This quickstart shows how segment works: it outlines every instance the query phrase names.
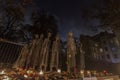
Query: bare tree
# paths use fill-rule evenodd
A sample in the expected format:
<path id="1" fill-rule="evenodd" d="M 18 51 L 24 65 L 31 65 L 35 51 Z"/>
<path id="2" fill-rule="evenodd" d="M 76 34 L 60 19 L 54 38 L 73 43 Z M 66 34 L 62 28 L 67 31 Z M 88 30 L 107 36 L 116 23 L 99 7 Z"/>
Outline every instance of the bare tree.
<path id="1" fill-rule="evenodd" d="M 24 12 L 22 8 L 22 7 L 19 2 L 15 2 L 14 0 L 1 0 L 0 3 L 1 1 L 0 6 L 1 6 L 0 11 L 0 31 L 1 29 L 0 33 L 0 37 L 6 38 L 10 37 L 10 36 L 14 30 L 15 30 L 19 29 L 24 19 Z"/>
<path id="2" fill-rule="evenodd" d="M 120 33 L 120 26 L 119 28 L 120 24 L 120 7 L 119 3 L 120 5 L 120 0 L 97 0 L 97 2 L 93 3 L 95 4 L 84 11 L 84 17 L 91 20 L 92 19 L 97 19 L 101 22 L 100 23 L 99 27 L 106 29 L 107 27 L 107 29 L 111 29 L 116 35 L 119 39 Z M 120 42 L 120 39 L 119 40 Z"/>

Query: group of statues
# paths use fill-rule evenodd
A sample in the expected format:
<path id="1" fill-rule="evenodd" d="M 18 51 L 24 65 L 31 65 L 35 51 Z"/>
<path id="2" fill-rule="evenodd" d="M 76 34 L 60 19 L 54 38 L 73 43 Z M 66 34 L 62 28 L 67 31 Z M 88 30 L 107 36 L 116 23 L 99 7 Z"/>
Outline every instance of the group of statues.
<path id="1" fill-rule="evenodd" d="M 48 62 L 49 62 L 48 59 L 50 51 L 50 47 L 51 41 L 50 42 L 51 33 L 48 33 L 48 37 L 44 39 L 42 38 L 45 36 L 41 35 L 40 37 L 37 35 L 36 34 L 34 41 L 33 39 L 32 43 L 26 44 L 24 45 L 21 51 L 21 53 L 18 58 L 13 67 L 22 67 L 27 68 L 31 67 L 35 69 L 37 68 L 45 71 L 47 70 Z M 52 50 L 52 54 L 51 58 L 52 57 L 50 61 L 51 71 L 53 67 L 54 67 L 58 68 L 59 62 L 59 53 L 57 49 L 60 49 L 58 48 L 59 46 L 58 47 L 59 41 L 59 36 L 57 36 L 55 41 L 53 43 L 53 47 L 51 48 Z M 55 59 L 56 57 L 56 61 Z"/>
<path id="2" fill-rule="evenodd" d="M 34 40 L 30 43 L 29 44 L 25 44 L 21 51 L 21 53 L 18 58 L 13 67 L 17 68 L 18 67 L 22 67 L 27 68 L 31 67 L 35 69 L 37 68 L 38 69 L 45 71 L 47 71 L 48 65 L 49 62 L 49 67 L 52 72 L 53 69 L 57 69 L 56 70 L 60 68 L 60 62 L 62 58 L 60 60 L 60 57 L 61 51 L 59 51 L 63 49 L 60 49 L 61 44 L 60 41 L 60 37 L 57 35 L 55 40 L 53 41 L 52 46 L 50 46 L 51 44 L 51 39 L 50 41 L 51 33 L 48 33 L 48 37 L 44 39 L 44 37 L 42 34 L 40 37 L 37 35 L 36 35 Z M 68 33 L 67 46 L 66 52 L 67 58 L 67 70 L 68 72 L 73 71 L 74 71 L 74 70 L 76 66 L 75 55 L 77 54 L 75 41 L 74 40 L 73 35 L 70 31 L 70 33 Z"/>

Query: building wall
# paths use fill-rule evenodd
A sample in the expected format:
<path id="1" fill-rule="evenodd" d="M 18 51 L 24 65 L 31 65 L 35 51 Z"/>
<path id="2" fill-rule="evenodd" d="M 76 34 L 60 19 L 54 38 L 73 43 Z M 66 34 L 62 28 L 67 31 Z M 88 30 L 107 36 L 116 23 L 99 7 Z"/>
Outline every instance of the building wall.
<path id="1" fill-rule="evenodd" d="M 88 36 L 82 35 L 82 38 L 80 40 L 81 44 L 85 45 L 82 48 L 83 51 L 84 49 L 85 53 L 85 69 L 96 70 L 102 71 L 103 70 L 107 70 L 109 72 L 118 73 L 118 74 L 120 73 L 120 69 L 118 68 L 120 65 L 120 47 L 119 42 L 115 36 L 115 35 L 110 33 L 104 32 L 102 32 L 96 35 L 91 37 L 92 36 Z"/>
<path id="2" fill-rule="evenodd" d="M 105 61 L 113 63 L 119 63 L 120 61 L 120 53 L 119 55 L 120 51 L 119 48 L 120 50 L 119 42 L 118 42 L 116 37 L 112 34 L 106 33 L 105 31 L 104 35 L 99 34 L 96 36 L 91 37 L 93 38 L 93 43 L 91 43 L 96 45 L 94 47 L 93 45 L 94 55 L 97 55 L 95 56 L 93 57 L 96 58 L 96 59 Z M 96 39 L 97 36 L 97 41 Z"/>

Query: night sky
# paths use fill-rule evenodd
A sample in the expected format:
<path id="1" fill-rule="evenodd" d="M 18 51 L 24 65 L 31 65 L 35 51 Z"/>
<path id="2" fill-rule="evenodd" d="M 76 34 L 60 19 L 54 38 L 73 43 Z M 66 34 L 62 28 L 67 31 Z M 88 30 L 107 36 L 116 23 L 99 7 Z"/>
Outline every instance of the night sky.
<path id="1" fill-rule="evenodd" d="M 93 4 L 94 0 L 35 0 L 35 5 L 36 5 L 38 9 L 43 9 L 43 8 L 49 13 L 55 15 L 58 22 L 59 29 L 59 33 L 62 39 L 66 39 L 67 35 L 67 34 L 69 31 L 73 32 L 75 37 L 79 37 L 80 34 L 92 34 L 90 35 L 97 33 L 95 32 L 99 32 L 95 29 L 91 29 L 90 25 L 96 25 L 100 23 L 96 20 L 87 21 L 82 17 L 83 11 L 84 9 L 88 9 L 91 5 L 92 7 L 92 2 Z"/>

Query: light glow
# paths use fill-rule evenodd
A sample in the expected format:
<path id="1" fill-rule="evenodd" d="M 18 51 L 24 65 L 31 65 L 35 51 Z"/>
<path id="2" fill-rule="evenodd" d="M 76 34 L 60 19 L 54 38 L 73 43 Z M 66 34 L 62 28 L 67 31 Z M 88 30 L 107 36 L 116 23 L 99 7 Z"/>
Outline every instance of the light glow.
<path id="1" fill-rule="evenodd" d="M 41 75 L 43 75 L 43 71 L 42 70 L 38 73 Z"/>
<path id="2" fill-rule="evenodd" d="M 8 76 L 4 76 L 4 79 L 2 80 L 9 80 L 9 77 Z"/>
<path id="3" fill-rule="evenodd" d="M 3 69 L 0 73 L 1 74 L 5 74 L 4 70 Z"/>
<path id="4" fill-rule="evenodd" d="M 85 73 L 83 72 L 85 71 L 81 70 L 81 74 Z"/>
<path id="5" fill-rule="evenodd" d="M 28 78 L 28 76 L 26 75 L 23 76 L 26 78 Z"/>
<path id="6" fill-rule="evenodd" d="M 59 73 L 61 73 L 61 70 L 59 69 L 56 71 Z"/>

